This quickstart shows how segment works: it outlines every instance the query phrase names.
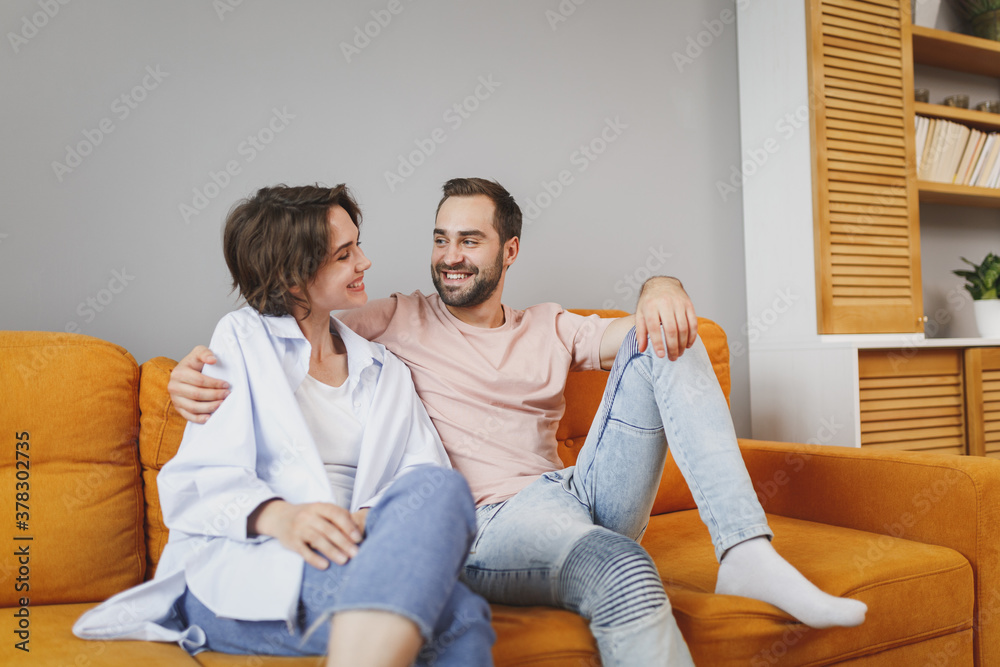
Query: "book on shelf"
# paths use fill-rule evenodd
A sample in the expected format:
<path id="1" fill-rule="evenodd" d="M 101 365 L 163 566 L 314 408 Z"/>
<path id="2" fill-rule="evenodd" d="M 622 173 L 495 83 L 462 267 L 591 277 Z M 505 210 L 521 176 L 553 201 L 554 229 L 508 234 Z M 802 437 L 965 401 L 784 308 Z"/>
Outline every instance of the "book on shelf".
<path id="1" fill-rule="evenodd" d="M 928 181 L 980 187 L 996 188 L 1000 186 L 1000 133 L 981 131 L 947 119 L 931 118 L 917 115 L 915 119 L 915 148 L 918 179 Z"/>

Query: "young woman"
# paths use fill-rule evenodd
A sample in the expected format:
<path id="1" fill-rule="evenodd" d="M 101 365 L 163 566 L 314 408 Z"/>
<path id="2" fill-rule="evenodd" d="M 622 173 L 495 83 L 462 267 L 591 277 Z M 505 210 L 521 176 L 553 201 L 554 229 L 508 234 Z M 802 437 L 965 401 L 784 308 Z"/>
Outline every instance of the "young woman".
<path id="1" fill-rule="evenodd" d="M 327 654 L 327 665 L 489 665 L 493 635 L 487 603 L 456 581 L 475 531 L 474 504 L 464 479 L 452 469 L 404 365 L 383 347 L 360 338 L 329 313 L 365 304 L 364 272 L 372 265 L 357 242 L 361 213 L 346 187 L 266 187 L 234 207 L 225 224 L 224 251 L 233 282 L 249 306 L 222 318 L 210 345 L 217 357 L 208 373 L 229 383 L 231 395 L 206 424 L 188 424 L 180 450 L 158 475 L 161 504 L 170 536 L 153 580 L 117 595 L 80 617 L 73 630 L 80 638 L 176 641 L 192 654 L 203 650 L 278 655 Z"/>

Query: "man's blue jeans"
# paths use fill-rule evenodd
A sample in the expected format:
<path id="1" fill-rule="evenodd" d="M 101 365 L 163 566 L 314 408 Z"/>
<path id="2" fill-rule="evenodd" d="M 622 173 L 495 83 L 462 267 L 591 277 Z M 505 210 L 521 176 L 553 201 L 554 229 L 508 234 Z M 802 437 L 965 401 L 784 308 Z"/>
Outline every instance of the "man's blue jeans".
<path id="1" fill-rule="evenodd" d="M 772 535 L 740 454 L 728 407 L 700 337 L 676 362 L 637 351 L 634 329 L 626 338 L 610 374 L 605 395 L 575 466 L 546 474 L 507 501 L 477 508 L 478 531 L 463 575 L 470 588 L 493 602 L 526 605 L 549 605 L 573 610 L 588 618 L 605 666 L 691 664 L 691 659 L 673 617 L 654 564 L 637 543 L 645 531 L 665 463 L 667 443 L 693 495 L 720 559 L 727 549 L 749 538 Z"/>
<path id="2" fill-rule="evenodd" d="M 247 621 L 219 618 L 187 590 L 177 605 L 182 624 L 199 626 L 206 635 L 205 649 L 228 653 L 297 656 L 326 654 L 330 631 L 329 620 L 333 613 L 350 610 L 378 610 L 394 612 L 415 622 L 426 642 L 416 664 L 461 667 L 492 665 L 491 646 L 495 639 L 488 604 L 457 580 L 475 527 L 472 498 L 464 478 L 452 470 L 428 467 L 411 471 L 394 482 L 366 520 L 366 535 L 357 555 L 342 566 L 332 563 L 322 571 L 305 564 L 297 623 L 291 628 L 281 621 Z"/>

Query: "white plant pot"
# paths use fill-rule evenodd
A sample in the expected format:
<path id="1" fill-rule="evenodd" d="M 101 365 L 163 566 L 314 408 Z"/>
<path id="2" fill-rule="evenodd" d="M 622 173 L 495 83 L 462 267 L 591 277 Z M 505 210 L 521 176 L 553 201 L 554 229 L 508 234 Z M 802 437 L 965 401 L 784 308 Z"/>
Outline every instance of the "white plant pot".
<path id="1" fill-rule="evenodd" d="M 1000 338 L 1000 299 L 986 299 L 973 301 L 977 328 L 981 337 L 986 338 Z"/>

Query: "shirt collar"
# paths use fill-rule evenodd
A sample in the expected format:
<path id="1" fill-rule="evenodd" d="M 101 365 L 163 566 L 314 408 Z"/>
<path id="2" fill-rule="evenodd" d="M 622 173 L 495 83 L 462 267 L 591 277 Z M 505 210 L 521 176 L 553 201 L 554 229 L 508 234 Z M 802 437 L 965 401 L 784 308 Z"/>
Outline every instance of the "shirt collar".
<path id="1" fill-rule="evenodd" d="M 337 333 L 344 343 L 348 356 L 348 366 L 351 370 L 350 375 L 354 375 L 353 369 L 357 369 L 358 373 L 374 363 L 382 363 L 382 347 L 360 336 L 336 318 L 331 316 L 331 330 Z M 276 337 L 307 341 L 293 316 L 261 316 L 264 324 L 270 334 Z"/>

